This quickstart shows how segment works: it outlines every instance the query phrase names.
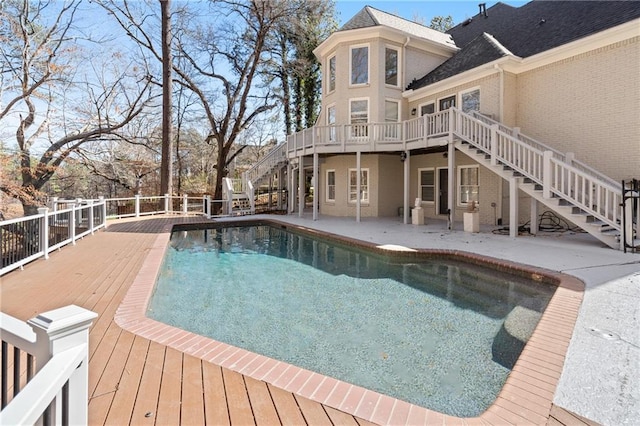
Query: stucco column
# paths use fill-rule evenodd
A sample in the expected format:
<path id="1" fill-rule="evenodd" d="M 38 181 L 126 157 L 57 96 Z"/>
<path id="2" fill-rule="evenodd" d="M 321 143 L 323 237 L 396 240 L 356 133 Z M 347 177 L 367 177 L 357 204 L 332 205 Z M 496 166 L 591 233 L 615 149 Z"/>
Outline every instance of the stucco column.
<path id="1" fill-rule="evenodd" d="M 403 224 L 409 224 L 410 205 L 409 201 L 410 197 L 410 151 L 405 151 L 406 156 L 403 165 L 404 171 L 403 186 L 404 190 L 403 199 Z"/>
<path id="2" fill-rule="evenodd" d="M 299 217 L 302 217 L 304 208 L 305 201 L 304 197 L 305 193 L 305 187 L 306 183 L 304 177 L 304 157 L 299 155 L 298 184 L 298 199 Z"/>
<path id="3" fill-rule="evenodd" d="M 357 175 L 356 184 L 356 190 L 357 194 L 356 199 L 356 221 L 359 222 L 361 221 L 361 153 L 359 150 L 356 154 L 356 171 Z"/>
<path id="4" fill-rule="evenodd" d="M 450 138 L 448 146 L 448 196 L 449 220 L 449 229 L 452 230 L 454 229 L 455 206 L 455 175 L 456 177 L 455 168 L 455 147 L 453 141 L 453 136 L 449 136 Z"/>
<path id="5" fill-rule="evenodd" d="M 313 219 L 314 221 L 318 220 L 319 198 L 318 177 L 318 173 L 319 157 L 317 151 L 313 155 L 313 173 L 312 182 L 314 190 L 313 199 Z"/>

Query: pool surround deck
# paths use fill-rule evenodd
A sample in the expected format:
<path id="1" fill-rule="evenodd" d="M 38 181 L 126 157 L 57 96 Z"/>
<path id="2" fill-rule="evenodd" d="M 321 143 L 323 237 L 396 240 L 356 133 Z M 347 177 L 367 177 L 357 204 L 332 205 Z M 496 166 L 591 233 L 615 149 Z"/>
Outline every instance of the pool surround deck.
<path id="1" fill-rule="evenodd" d="M 134 334 L 255 379 L 269 383 L 285 390 L 377 424 L 487 424 L 544 424 L 550 416 L 554 397 L 583 297 L 584 283 L 570 275 L 460 250 L 440 249 L 414 249 L 398 246 L 392 248 L 336 234 L 330 235 L 345 244 L 386 253 L 402 250 L 403 255 L 433 258 L 453 258 L 476 264 L 487 265 L 502 271 L 516 274 L 558 286 L 534 331 L 492 406 L 478 417 L 461 419 L 433 411 L 257 354 L 149 319 L 145 314 L 170 237 L 169 231 L 158 235 L 133 283 L 116 312 L 115 321 L 122 328 Z M 276 220 L 251 220 L 219 222 L 227 226 L 235 224 L 266 223 L 294 229 L 298 232 L 324 237 L 329 233 Z M 218 226 L 208 222 L 202 222 L 205 227 Z"/>

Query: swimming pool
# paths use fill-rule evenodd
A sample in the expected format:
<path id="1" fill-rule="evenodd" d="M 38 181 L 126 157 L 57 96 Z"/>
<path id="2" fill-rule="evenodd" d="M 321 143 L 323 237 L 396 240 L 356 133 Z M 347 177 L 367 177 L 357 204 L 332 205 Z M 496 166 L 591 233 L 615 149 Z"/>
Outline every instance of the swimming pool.
<path id="1" fill-rule="evenodd" d="M 240 347 L 425 407 L 457 416 L 476 416 L 490 405 L 501 388 L 527 337 L 555 289 L 548 285 L 457 262 L 427 259 L 418 254 L 381 255 L 287 231 L 281 227 L 259 226 L 174 232 L 147 315 L 160 321 Z M 420 281 L 425 275 L 431 278 L 428 282 Z M 183 273 L 176 266 L 187 267 Z M 256 268 L 247 274 L 248 266 Z"/>

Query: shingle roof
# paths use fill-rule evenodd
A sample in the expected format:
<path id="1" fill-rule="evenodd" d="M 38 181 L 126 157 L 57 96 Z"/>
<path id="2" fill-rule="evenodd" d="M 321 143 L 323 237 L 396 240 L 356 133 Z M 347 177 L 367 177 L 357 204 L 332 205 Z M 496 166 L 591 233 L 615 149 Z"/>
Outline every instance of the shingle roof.
<path id="1" fill-rule="evenodd" d="M 417 89 L 445 79 L 508 55 L 510 53 L 502 46 L 489 34 L 483 33 L 466 45 L 463 49 L 429 73 L 423 77 L 410 83 L 407 89 Z"/>
<path id="2" fill-rule="evenodd" d="M 640 2 L 636 0 L 580 1 L 555 1 L 535 0 L 517 8 L 498 3 L 487 10 L 487 17 L 477 13 L 469 22 L 463 22 L 448 31 L 453 37 L 458 47 L 462 47 L 483 33 L 490 33 L 515 55 L 525 58 L 632 20 L 640 16 Z"/>
<path id="3" fill-rule="evenodd" d="M 453 47 L 455 45 L 451 36 L 425 26 L 379 10 L 370 6 L 366 6 L 361 10 L 342 26 L 339 31 L 343 31 L 378 26 L 384 26 L 402 31 L 410 35 Z"/>
<path id="4" fill-rule="evenodd" d="M 459 24 L 448 31 L 452 36 L 458 47 L 463 47 L 453 57 L 420 79 L 411 83 L 407 89 L 417 89 L 455 75 L 499 58 L 505 55 L 496 53 L 496 44 L 486 37 L 489 33 L 498 45 L 517 56 L 525 58 L 616 26 L 640 17 L 640 1 L 634 0 L 583 1 L 535 0 L 518 8 L 501 3 L 496 4 L 487 10 L 486 16 L 479 13 L 471 19 Z"/>

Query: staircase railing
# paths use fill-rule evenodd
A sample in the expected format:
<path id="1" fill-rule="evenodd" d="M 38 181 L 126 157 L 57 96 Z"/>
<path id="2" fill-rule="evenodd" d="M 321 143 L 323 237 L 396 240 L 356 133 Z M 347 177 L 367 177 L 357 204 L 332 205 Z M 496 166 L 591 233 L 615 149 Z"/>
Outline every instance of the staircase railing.
<path id="1" fill-rule="evenodd" d="M 508 127 L 501 123 L 476 111 L 472 111 L 470 115 L 488 125 L 497 125 L 499 130 L 526 143 L 531 146 L 535 147 L 541 151 L 549 151 L 553 152 L 553 156 L 594 177 L 608 183 L 612 186 L 617 187 L 619 183 L 586 164 L 574 158 L 571 154 L 566 154 L 539 141 L 521 133 L 515 129 Z"/>
<path id="2" fill-rule="evenodd" d="M 567 200 L 584 211 L 620 232 L 621 200 L 620 191 L 611 179 L 599 173 L 593 173 L 593 169 L 576 166 L 576 160 L 567 161 L 565 156 L 539 142 L 514 136 L 514 131 L 484 116 L 468 114 L 451 107 L 455 125 L 453 132 L 458 136 L 489 155 L 492 165 L 502 164 L 509 167 L 538 184 L 542 185 L 544 198 L 550 198 L 554 194 Z"/>
<path id="3" fill-rule="evenodd" d="M 277 146 L 261 159 L 257 162 L 249 169 L 243 173 L 242 182 L 243 192 L 248 192 L 248 182 L 252 182 L 254 185 L 258 185 L 259 180 L 272 171 L 281 163 L 287 160 L 287 143 L 285 142 Z"/>

